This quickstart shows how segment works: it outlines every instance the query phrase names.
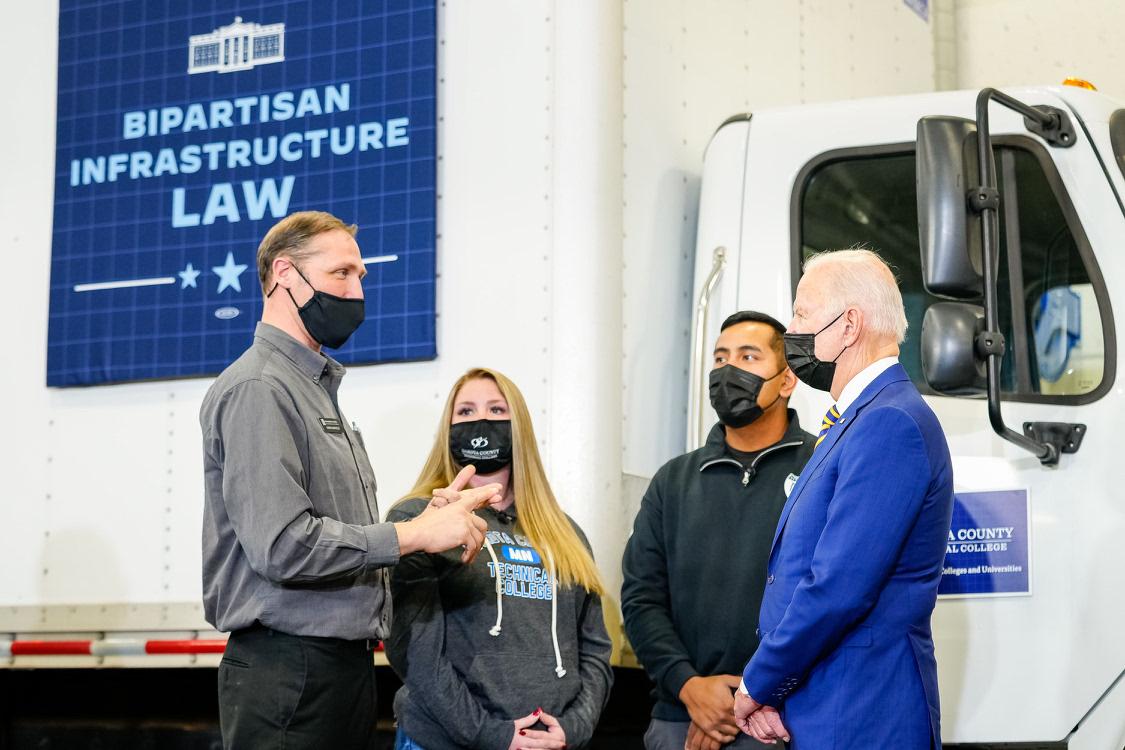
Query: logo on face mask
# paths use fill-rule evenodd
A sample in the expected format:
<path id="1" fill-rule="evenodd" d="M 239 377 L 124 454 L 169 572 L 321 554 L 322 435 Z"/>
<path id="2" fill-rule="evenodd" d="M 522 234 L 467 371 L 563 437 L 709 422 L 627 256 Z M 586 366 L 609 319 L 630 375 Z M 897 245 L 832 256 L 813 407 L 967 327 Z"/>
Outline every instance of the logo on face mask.
<path id="1" fill-rule="evenodd" d="M 450 424 L 449 448 L 453 459 L 459 466 L 474 465 L 478 474 L 490 474 L 510 465 L 512 461 L 512 439 L 511 424 L 509 420 L 496 420 L 483 419 L 474 421 Z"/>

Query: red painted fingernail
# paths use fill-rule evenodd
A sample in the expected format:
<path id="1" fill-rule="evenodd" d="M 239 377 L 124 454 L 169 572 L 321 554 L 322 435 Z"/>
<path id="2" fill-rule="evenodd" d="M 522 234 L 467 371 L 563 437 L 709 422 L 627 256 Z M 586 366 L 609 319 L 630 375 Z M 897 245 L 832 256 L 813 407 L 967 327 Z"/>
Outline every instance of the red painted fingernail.
<path id="1" fill-rule="evenodd" d="M 542 712 L 542 708 L 540 707 L 538 707 L 534 713 L 533 715 L 538 715 Z"/>
<path id="2" fill-rule="evenodd" d="M 527 733 L 523 730 L 520 730 L 519 733 L 522 737 L 523 736 Z"/>

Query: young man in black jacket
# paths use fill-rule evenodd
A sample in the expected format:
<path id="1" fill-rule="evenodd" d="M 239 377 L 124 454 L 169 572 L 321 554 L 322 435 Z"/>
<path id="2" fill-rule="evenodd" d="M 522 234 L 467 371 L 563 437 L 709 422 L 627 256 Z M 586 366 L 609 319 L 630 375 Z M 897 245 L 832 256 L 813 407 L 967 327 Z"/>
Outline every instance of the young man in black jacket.
<path id="1" fill-rule="evenodd" d="M 782 336 L 786 328 L 771 316 L 746 310 L 725 319 L 715 348 L 710 383 L 710 400 L 720 418 L 703 447 L 671 460 L 658 471 L 645 494 L 623 560 L 622 606 L 626 633 L 638 657 L 655 685 L 656 704 L 645 740 L 647 750 L 703 750 L 768 747 L 739 732 L 733 717 L 733 691 L 738 688 L 742 667 L 758 647 L 758 635 L 746 627 L 747 612 L 756 620 L 766 582 L 766 565 L 775 528 L 788 493 L 813 450 L 816 438 L 800 428 L 796 413 L 786 407 L 798 380 L 787 367 Z"/>

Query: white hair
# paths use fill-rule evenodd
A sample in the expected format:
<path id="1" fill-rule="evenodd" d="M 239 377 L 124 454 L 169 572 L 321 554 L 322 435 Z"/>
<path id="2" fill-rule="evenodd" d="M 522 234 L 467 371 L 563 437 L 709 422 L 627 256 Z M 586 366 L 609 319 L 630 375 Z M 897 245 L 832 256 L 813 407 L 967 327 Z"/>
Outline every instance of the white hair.
<path id="1" fill-rule="evenodd" d="M 908 325 L 902 298 L 894 273 L 878 254 L 868 249 L 848 249 L 818 253 L 807 259 L 804 265 L 805 274 L 822 267 L 833 266 L 831 282 L 824 285 L 825 305 L 834 311 L 839 311 L 847 307 L 853 307 L 862 311 L 867 324 L 874 331 L 901 344 L 904 340 Z"/>

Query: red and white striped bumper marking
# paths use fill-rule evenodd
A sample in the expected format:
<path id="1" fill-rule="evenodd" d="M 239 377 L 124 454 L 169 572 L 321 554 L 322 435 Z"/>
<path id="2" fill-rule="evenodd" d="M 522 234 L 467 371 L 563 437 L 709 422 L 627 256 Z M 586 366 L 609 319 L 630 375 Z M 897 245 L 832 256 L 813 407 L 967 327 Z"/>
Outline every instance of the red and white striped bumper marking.
<path id="1" fill-rule="evenodd" d="M 0 641 L 0 658 L 20 656 L 126 656 L 166 654 L 222 654 L 226 645 L 226 639 L 190 639 L 168 640 L 112 639 L 99 640 L 32 640 Z"/>

